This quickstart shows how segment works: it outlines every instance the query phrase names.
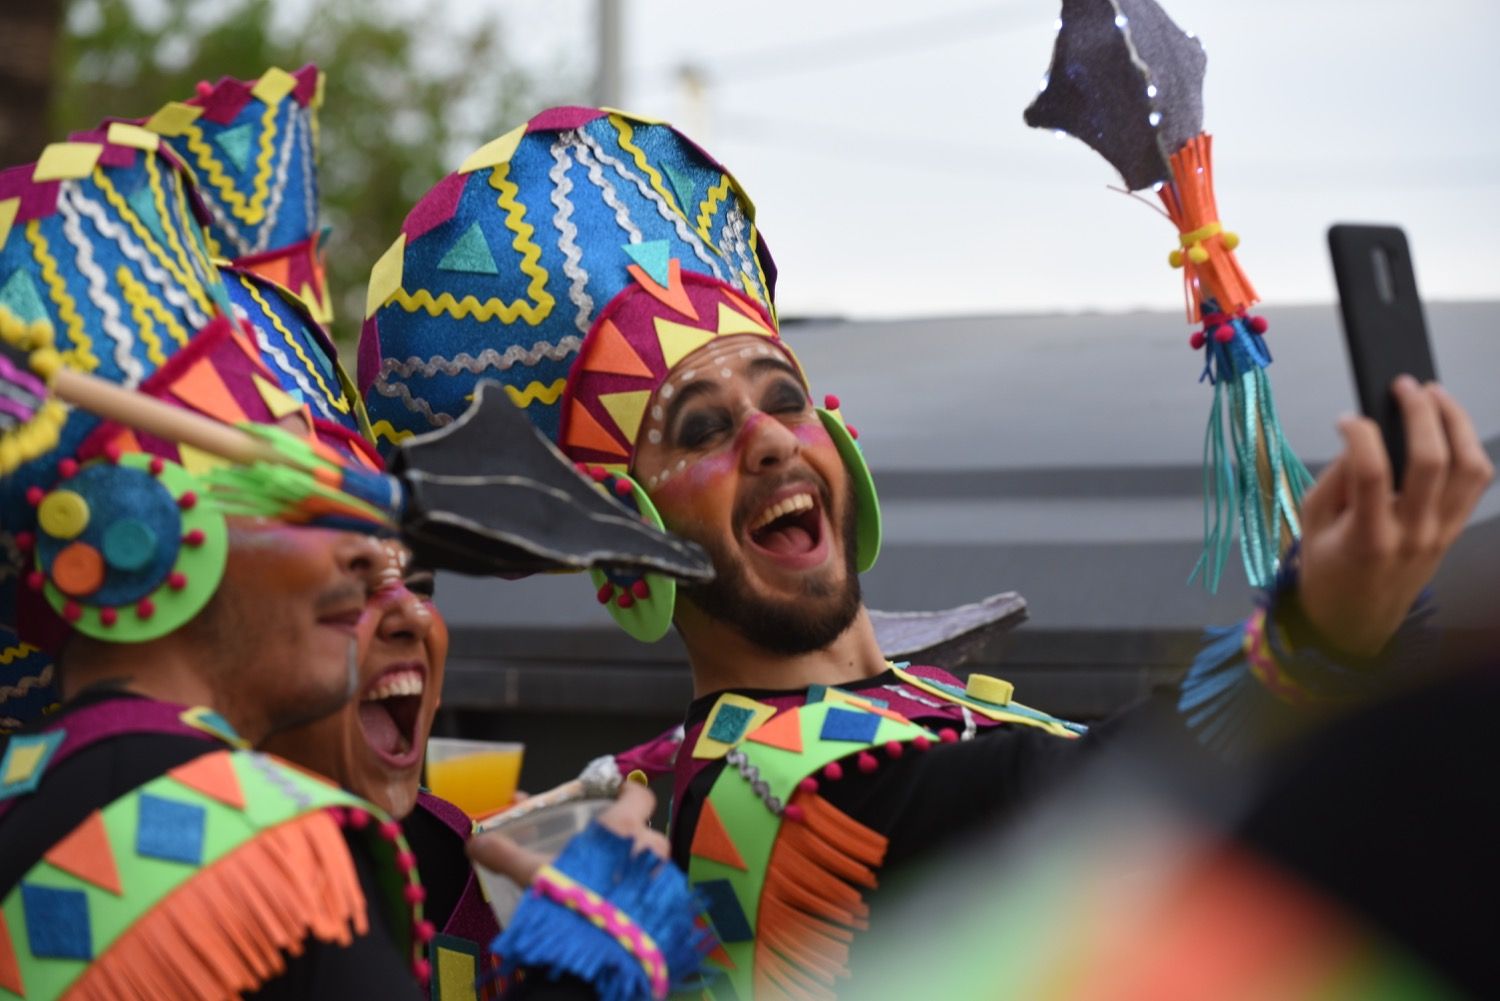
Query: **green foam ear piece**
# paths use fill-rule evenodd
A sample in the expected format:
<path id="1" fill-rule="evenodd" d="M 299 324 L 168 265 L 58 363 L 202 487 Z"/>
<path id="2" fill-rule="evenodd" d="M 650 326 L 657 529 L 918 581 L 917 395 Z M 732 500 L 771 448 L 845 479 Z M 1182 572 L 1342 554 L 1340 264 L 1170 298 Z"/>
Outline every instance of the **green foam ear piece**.
<path id="1" fill-rule="evenodd" d="M 657 574 L 646 574 L 644 578 L 649 589 L 649 595 L 644 599 L 635 599 L 628 608 L 619 605 L 616 597 L 612 597 L 606 607 L 612 618 L 627 634 L 643 642 L 657 642 L 671 629 L 677 584 L 673 578 Z M 665 531 L 663 520 L 644 490 L 633 478 L 626 475 L 617 475 L 618 479 L 628 480 L 632 488 L 632 499 L 644 520 L 657 529 Z M 608 581 L 607 575 L 599 569 L 592 569 L 590 575 L 596 588 L 602 588 Z"/>
<path id="2" fill-rule="evenodd" d="M 879 501 L 871 473 L 859 447 L 849 432 L 840 415 L 827 409 L 818 408 L 817 412 L 826 430 L 832 439 L 852 481 L 856 502 L 857 530 L 856 565 L 858 572 L 864 573 L 873 567 L 880 552 L 882 537 L 882 525 Z"/>

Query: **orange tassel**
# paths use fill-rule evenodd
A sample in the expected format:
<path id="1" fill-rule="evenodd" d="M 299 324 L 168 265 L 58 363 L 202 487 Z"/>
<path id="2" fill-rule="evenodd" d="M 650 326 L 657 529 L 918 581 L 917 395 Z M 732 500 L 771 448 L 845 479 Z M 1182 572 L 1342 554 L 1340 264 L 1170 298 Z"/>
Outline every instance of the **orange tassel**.
<path id="1" fill-rule="evenodd" d="M 1171 158 L 1172 181 L 1159 188 L 1159 195 L 1181 236 L 1182 249 L 1172 251 L 1172 264 L 1183 268 L 1189 322 L 1201 320 L 1201 300 L 1213 297 L 1222 313 L 1234 315 L 1254 304 L 1259 298 L 1232 252 L 1239 239 L 1221 226 L 1214 192 L 1211 152 L 1212 138 L 1208 133 L 1200 133 L 1181 147 Z"/>
<path id="2" fill-rule="evenodd" d="M 368 929 L 365 897 L 341 830 L 329 813 L 318 811 L 295 818 L 255 837 L 178 888 L 119 938 L 87 968 L 66 994 L 70 1001 L 160 1001 L 165 997 L 237 998 L 285 970 L 285 954 L 300 955 L 308 938 L 345 946 Z"/>
<path id="3" fill-rule="evenodd" d="M 875 870 L 883 863 L 888 839 L 838 810 L 819 795 L 798 793 L 792 801 L 804 811 L 801 821 L 783 821 L 768 865 L 759 905 L 755 959 L 755 997 L 760 1001 L 830 1001 L 836 997 L 832 984 L 848 974 L 849 947 L 855 931 L 867 928 L 868 908 L 861 890 L 876 887 Z"/>

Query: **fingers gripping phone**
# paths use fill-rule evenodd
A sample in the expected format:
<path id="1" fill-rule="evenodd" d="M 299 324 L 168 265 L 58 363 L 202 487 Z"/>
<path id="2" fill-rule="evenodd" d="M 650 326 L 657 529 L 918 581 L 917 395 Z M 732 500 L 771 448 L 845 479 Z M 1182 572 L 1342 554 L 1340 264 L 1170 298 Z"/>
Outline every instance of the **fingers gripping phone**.
<path id="1" fill-rule="evenodd" d="M 1436 379 L 1421 299 L 1417 289 L 1409 246 L 1402 229 L 1389 226 L 1338 224 L 1328 230 L 1329 248 L 1339 294 L 1347 346 L 1362 411 L 1380 427 L 1398 490 L 1403 480 L 1406 449 L 1405 435 L 1400 409 L 1390 387 L 1396 377 L 1407 373 L 1422 383 Z"/>

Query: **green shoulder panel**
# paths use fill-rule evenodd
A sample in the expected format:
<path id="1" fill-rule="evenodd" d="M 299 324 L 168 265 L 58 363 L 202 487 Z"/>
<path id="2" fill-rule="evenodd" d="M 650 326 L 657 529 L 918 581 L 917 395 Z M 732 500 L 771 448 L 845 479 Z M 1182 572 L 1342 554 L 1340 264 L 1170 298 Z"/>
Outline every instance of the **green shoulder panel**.
<path id="1" fill-rule="evenodd" d="M 315 811 L 335 807 L 375 810 L 353 795 L 264 754 L 244 749 L 227 749 L 206 754 L 153 779 L 97 811 L 45 854 L 0 904 L 0 998 L 23 997 L 29 1001 L 59 997 L 100 956 L 133 925 L 200 872 L 272 828 Z"/>

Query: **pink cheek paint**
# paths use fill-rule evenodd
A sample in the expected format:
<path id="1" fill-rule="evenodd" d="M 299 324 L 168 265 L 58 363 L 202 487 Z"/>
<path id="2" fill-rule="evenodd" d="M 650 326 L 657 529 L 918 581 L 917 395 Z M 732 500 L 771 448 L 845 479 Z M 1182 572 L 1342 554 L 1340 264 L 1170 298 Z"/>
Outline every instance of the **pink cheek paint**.
<path id="1" fill-rule="evenodd" d="M 805 446 L 828 446 L 832 444 L 831 438 L 819 419 L 795 426 L 794 433 L 800 443 Z"/>

